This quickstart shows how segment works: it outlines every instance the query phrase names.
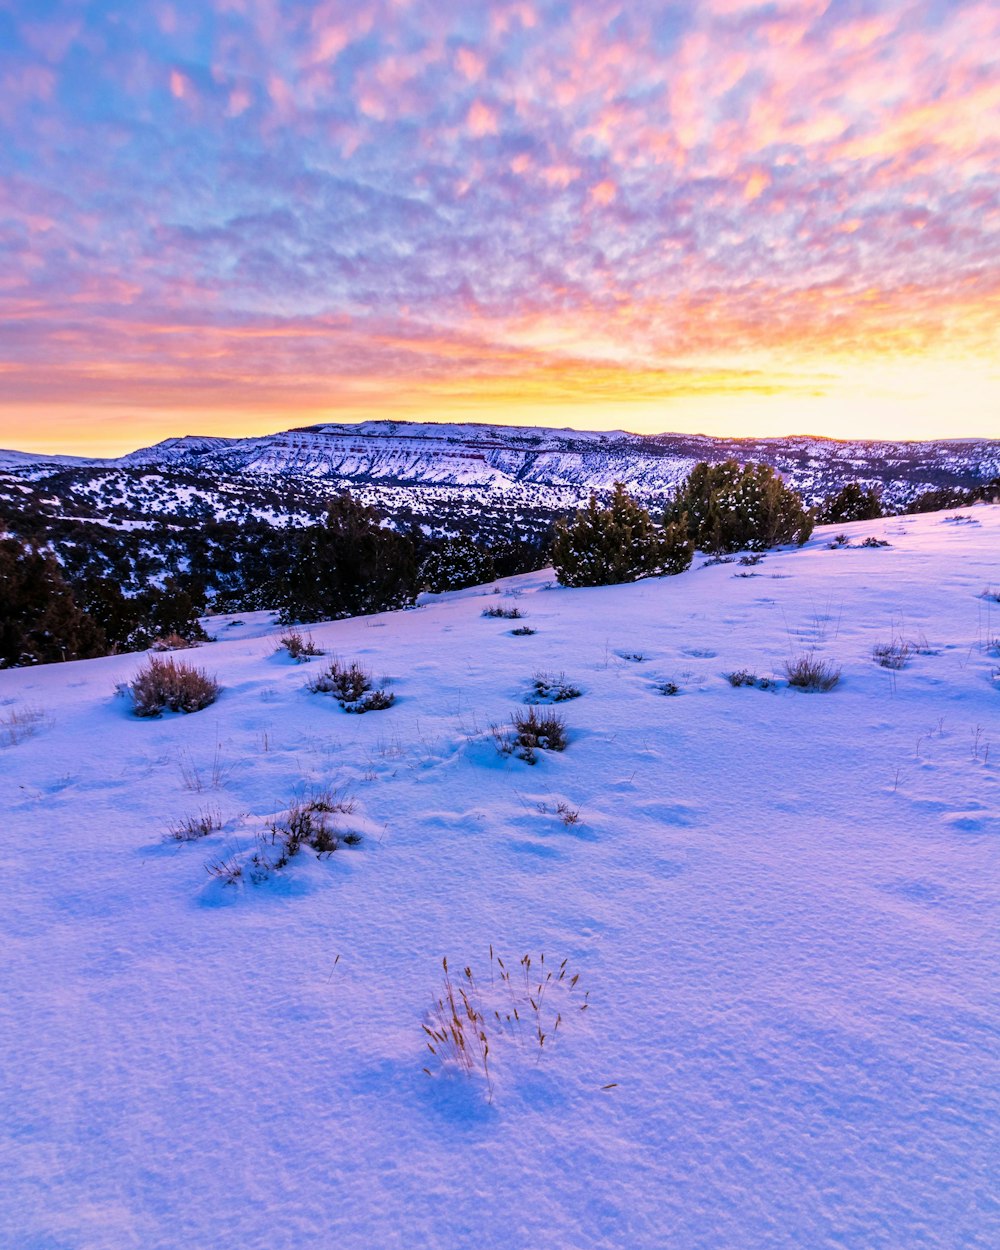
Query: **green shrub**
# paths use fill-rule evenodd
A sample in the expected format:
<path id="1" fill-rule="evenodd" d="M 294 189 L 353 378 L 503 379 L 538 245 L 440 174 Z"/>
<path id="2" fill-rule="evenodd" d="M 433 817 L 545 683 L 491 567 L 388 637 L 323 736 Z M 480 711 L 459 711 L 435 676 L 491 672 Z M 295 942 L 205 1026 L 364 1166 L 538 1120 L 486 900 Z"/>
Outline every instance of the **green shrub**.
<path id="1" fill-rule="evenodd" d="M 559 583 L 568 586 L 596 586 L 631 582 L 644 577 L 682 572 L 690 566 L 693 552 L 683 522 L 666 524 L 662 529 L 654 524 L 648 512 L 627 493 L 621 483 L 616 483 L 609 506 L 602 509 L 593 494 L 587 506 L 579 511 L 572 522 L 558 524 L 552 550 L 552 559 Z"/>
<path id="2" fill-rule="evenodd" d="M 717 464 L 699 463 L 675 493 L 664 514 L 664 525 L 685 526 L 687 536 L 699 550 L 711 553 L 760 550 L 787 543 L 803 544 L 812 532 L 814 522 L 798 494 L 786 486 L 771 467 L 761 464 L 741 465 L 733 459 Z"/>
<path id="3" fill-rule="evenodd" d="M 865 490 L 858 482 L 850 482 L 825 499 L 820 509 L 818 518 L 821 523 L 841 523 L 877 519 L 883 515 L 879 493 L 875 490 Z"/>

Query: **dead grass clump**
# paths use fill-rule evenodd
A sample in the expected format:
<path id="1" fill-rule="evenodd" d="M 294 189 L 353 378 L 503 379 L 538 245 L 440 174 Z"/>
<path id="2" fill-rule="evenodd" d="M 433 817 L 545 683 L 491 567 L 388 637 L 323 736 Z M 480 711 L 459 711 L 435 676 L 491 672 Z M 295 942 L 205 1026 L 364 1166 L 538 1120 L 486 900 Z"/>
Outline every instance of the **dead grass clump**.
<path id="1" fill-rule="evenodd" d="M 765 690 L 774 689 L 777 683 L 770 677 L 762 677 L 749 670 L 738 670 L 726 674 L 726 679 L 733 688 L 750 687 Z"/>
<path id="2" fill-rule="evenodd" d="M 243 877 L 243 866 L 234 854 L 217 856 L 207 862 L 205 866 L 210 876 L 228 885 L 234 885 Z"/>
<path id="3" fill-rule="evenodd" d="M 525 954 L 518 965 L 509 969 L 490 946 L 490 981 L 479 983 L 468 965 L 453 982 L 446 957 L 442 961 L 444 980 L 442 993 L 435 999 L 427 1021 L 422 1026 L 428 1050 L 443 1070 L 454 1070 L 467 1077 L 481 1076 L 490 1102 L 495 1090 L 492 1056 L 503 1048 L 534 1052 L 537 1060 L 552 1046 L 573 1011 L 589 1009 L 589 991 L 580 993 L 578 973 L 570 974 L 565 959 L 558 966 L 546 965 L 544 952 L 537 961 Z M 431 1068 L 423 1068 L 426 1075 L 433 1075 Z"/>
<path id="4" fill-rule="evenodd" d="M 913 648 L 911 644 L 898 637 L 886 642 L 876 644 L 872 651 L 872 659 L 879 665 L 884 668 L 897 671 L 903 669 L 906 665 Z"/>
<path id="5" fill-rule="evenodd" d="M 169 842 L 188 842 L 197 840 L 222 829 L 223 825 L 221 814 L 217 809 L 206 809 L 197 815 L 188 817 L 170 826 L 163 840 Z"/>
<path id="6" fill-rule="evenodd" d="M 196 643 L 174 632 L 173 632 L 156 639 L 150 645 L 150 650 L 157 652 L 167 652 L 194 648 Z"/>
<path id="7" fill-rule="evenodd" d="M 279 640 L 279 644 L 275 651 L 285 650 L 296 663 L 306 663 L 310 658 L 323 655 L 324 651 L 315 644 L 311 634 L 303 636 L 301 632 L 290 628 Z"/>
<path id="8" fill-rule="evenodd" d="M 521 619 L 524 614 L 516 607 L 505 607 L 497 605 L 483 610 L 482 616 L 495 619 Z"/>
<path id="9" fill-rule="evenodd" d="M 795 688 L 807 691 L 829 692 L 839 683 L 842 669 L 831 661 L 819 657 L 813 653 L 804 653 L 798 657 L 785 663 L 784 669 L 789 685 Z"/>
<path id="10" fill-rule="evenodd" d="M 381 687 L 374 690 L 371 674 L 361 667 L 357 660 L 346 663 L 335 658 L 324 672 L 307 682 L 307 689 L 313 693 L 332 693 L 345 711 L 356 713 L 387 709 L 393 705 L 396 697 Z"/>
<path id="11" fill-rule="evenodd" d="M 8 747 L 17 745 L 38 733 L 48 720 L 48 716 L 43 710 L 33 707 L 19 707 L 0 717 L 0 746 Z"/>
<path id="12" fill-rule="evenodd" d="M 528 626 L 521 626 L 510 631 L 512 636 L 522 637 L 535 635 L 538 631 L 533 628 Z"/>
<path id="13" fill-rule="evenodd" d="M 217 681 L 202 670 L 173 659 L 161 659 L 154 656 L 149 659 L 145 667 L 138 672 L 128 688 L 136 715 L 142 717 L 158 717 L 165 711 L 191 713 L 209 706 L 216 700 L 221 689 Z"/>

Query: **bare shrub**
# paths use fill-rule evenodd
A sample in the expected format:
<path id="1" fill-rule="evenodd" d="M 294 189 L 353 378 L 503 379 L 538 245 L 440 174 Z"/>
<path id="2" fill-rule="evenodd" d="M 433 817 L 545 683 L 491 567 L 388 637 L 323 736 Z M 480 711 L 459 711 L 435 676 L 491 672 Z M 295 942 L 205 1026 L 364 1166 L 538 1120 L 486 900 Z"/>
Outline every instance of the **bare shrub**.
<path id="1" fill-rule="evenodd" d="M 363 839 L 357 831 L 342 831 L 333 827 L 329 818 L 334 815 L 350 815 L 357 809 L 353 798 L 326 791 L 307 799 L 293 803 L 283 814 L 268 823 L 267 830 L 271 845 L 279 848 L 279 854 L 270 864 L 273 869 L 281 869 L 307 845 L 319 856 L 333 854 L 342 845 L 357 845 Z"/>
<path id="2" fill-rule="evenodd" d="M 325 671 L 307 682 L 307 689 L 313 693 L 332 693 L 345 711 L 359 713 L 390 708 L 396 697 L 382 688 L 374 689 L 371 674 L 356 661 L 346 663 L 335 658 Z"/>
<path id="3" fill-rule="evenodd" d="M 497 605 L 483 610 L 482 616 L 495 619 L 521 619 L 524 614 L 516 607 L 505 607 Z"/>
<path id="4" fill-rule="evenodd" d="M 141 717 L 158 717 L 166 710 L 182 713 L 191 713 L 206 707 L 215 701 L 220 691 L 219 683 L 202 670 L 173 659 L 161 659 L 154 656 L 149 659 L 145 667 L 139 671 L 129 686 L 135 714 Z"/>
<path id="5" fill-rule="evenodd" d="M 657 687 L 658 692 L 665 696 L 676 696 L 680 694 L 681 690 L 680 686 L 675 682 L 671 680 L 667 680 L 659 683 Z"/>
<path id="6" fill-rule="evenodd" d="M 891 546 L 888 540 L 882 540 L 872 536 L 868 536 L 858 545 L 862 548 L 887 548 Z"/>
<path id="7" fill-rule="evenodd" d="M 206 809 L 195 816 L 190 816 L 171 825 L 162 840 L 169 842 L 186 842 L 198 840 L 222 829 L 223 825 L 221 814 L 217 809 Z"/>
<path id="8" fill-rule="evenodd" d="M 839 683 L 842 669 L 831 661 L 819 657 L 814 653 L 804 653 L 797 658 L 787 661 L 783 667 L 790 686 L 807 691 L 829 692 Z"/>
<path id="9" fill-rule="evenodd" d="M 510 725 L 490 724 L 489 730 L 498 753 L 505 755 L 515 754 L 529 764 L 536 763 L 538 750 L 564 751 L 568 742 L 565 722 L 562 717 L 553 712 L 540 713 L 533 706 L 512 714 Z"/>
<path id="10" fill-rule="evenodd" d="M 538 670 L 533 676 L 531 693 L 527 701 L 532 704 L 568 701 L 580 697 L 581 691 L 566 680 L 565 674 L 561 672 L 557 675 Z"/>
<path id="11" fill-rule="evenodd" d="M 510 631 L 512 636 L 522 637 L 535 635 L 538 631 L 533 628 L 528 626 L 521 626 Z"/>
<path id="12" fill-rule="evenodd" d="M 301 632 L 295 629 L 289 629 L 279 640 L 279 644 L 275 651 L 285 650 L 292 659 L 298 663 L 308 662 L 311 657 L 321 656 L 325 653 L 315 644 L 311 634 L 303 636 Z"/>

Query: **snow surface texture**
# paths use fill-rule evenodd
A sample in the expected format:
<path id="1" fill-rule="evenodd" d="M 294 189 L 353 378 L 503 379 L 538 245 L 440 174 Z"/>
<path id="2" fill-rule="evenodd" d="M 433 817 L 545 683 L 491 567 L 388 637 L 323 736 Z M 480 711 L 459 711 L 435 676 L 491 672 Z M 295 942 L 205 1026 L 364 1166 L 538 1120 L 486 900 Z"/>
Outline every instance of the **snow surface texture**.
<path id="1" fill-rule="evenodd" d="M 20 1250 L 200 1248 L 565 1247 L 916 1250 L 1000 1245 L 997 862 L 1000 845 L 1000 655 L 1000 605 L 982 593 L 1000 587 L 1000 508 L 976 507 L 960 525 L 940 514 L 819 529 L 807 547 L 629 586 L 565 591 L 538 573 L 509 581 L 500 600 L 475 590 L 433 598 L 417 610 L 312 627 L 318 645 L 392 679 L 393 708 L 357 716 L 303 687 L 327 660 L 298 665 L 273 652 L 278 634 L 267 615 L 209 622 L 221 641 L 189 654 L 224 683 L 220 702 L 199 713 L 140 722 L 112 690 L 143 662 L 132 655 L 0 673 L 3 796 L 0 1037 L 0 1244 Z M 526 952 L 577 970 L 590 1009 L 570 1006 L 545 1052 L 497 1038 L 491 1103 L 482 1079 L 437 1067 L 421 1028 L 442 985 L 441 956 L 489 987 L 490 945 L 513 965 Z M 295 799 L 329 787 L 354 797 L 361 842 L 321 859 L 306 850 L 264 884 L 221 885 L 204 868 L 217 855 L 249 856 L 255 830 Z M 569 725 L 569 747 L 532 765 L 495 752 L 487 727 L 524 702 L 537 669 L 564 677 L 583 693 L 555 707 Z M 779 676 L 786 658 L 811 649 L 843 666 L 842 682 L 827 694 L 730 686 L 730 670 Z M 193 843 L 163 843 L 171 824 L 216 808 L 225 828 Z M 898 671 L 876 665 L 871 649 L 898 636 L 918 644 Z M 889 539 L 891 548 L 827 548 L 838 532 Z M 518 605 L 525 621 L 483 618 L 484 604 Z"/>

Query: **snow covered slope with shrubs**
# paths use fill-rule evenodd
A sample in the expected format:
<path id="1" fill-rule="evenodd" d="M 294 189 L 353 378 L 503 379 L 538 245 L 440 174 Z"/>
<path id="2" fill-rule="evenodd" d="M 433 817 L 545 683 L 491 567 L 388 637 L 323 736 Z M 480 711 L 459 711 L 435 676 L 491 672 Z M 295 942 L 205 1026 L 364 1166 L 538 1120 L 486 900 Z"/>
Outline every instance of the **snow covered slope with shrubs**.
<path id="1" fill-rule="evenodd" d="M 0 1244 L 26 1250 L 305 1250 L 429 1247 L 720 1250 L 938 1250 L 1000 1243 L 997 859 L 1000 842 L 1000 507 L 978 506 L 958 518 L 935 514 L 819 529 L 804 547 L 619 587 L 562 590 L 544 573 L 427 600 L 419 609 L 311 627 L 320 656 L 294 664 L 267 614 L 207 622 L 219 641 L 175 656 L 219 679 L 220 698 L 197 713 L 140 720 L 116 691 L 146 663 L 137 655 L 0 672 L 0 762 L 4 799 L 0 1104 Z M 308 689 L 335 657 L 365 669 L 392 705 L 359 715 Z M 440 1040 L 445 958 L 489 1044 L 486 1068 L 470 1030 L 468 1074 Z M 842 675 L 826 694 L 790 688 L 784 667 L 805 654 Z M 565 750 L 515 742 L 530 698 L 536 712 L 564 724 Z M 305 837 L 282 865 L 294 825 Z"/>

